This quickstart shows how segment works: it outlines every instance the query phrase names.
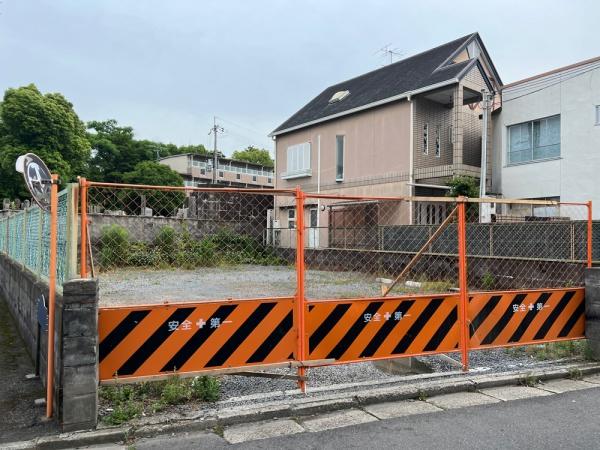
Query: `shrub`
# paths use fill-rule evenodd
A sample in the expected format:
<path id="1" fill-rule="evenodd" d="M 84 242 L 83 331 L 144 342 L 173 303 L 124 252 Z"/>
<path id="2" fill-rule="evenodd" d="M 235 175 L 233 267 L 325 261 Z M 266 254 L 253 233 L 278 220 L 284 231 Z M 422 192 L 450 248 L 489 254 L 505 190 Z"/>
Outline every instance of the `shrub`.
<path id="1" fill-rule="evenodd" d="M 183 402 L 188 399 L 189 395 L 188 387 L 185 382 L 178 377 L 173 375 L 167 382 L 164 386 L 161 396 L 161 400 L 166 404 L 175 405 Z"/>
<path id="2" fill-rule="evenodd" d="M 110 225 L 102 229 L 100 241 L 100 259 L 102 267 L 110 267 L 121 266 L 126 264 L 129 251 L 129 233 L 124 227 L 117 225 Z"/>
<path id="3" fill-rule="evenodd" d="M 129 252 L 127 256 L 127 264 L 131 266 L 140 267 L 145 267 L 156 266 L 160 264 L 160 255 L 153 249 L 143 242 L 135 242 L 130 244 L 129 248 Z"/>
<path id="4" fill-rule="evenodd" d="M 141 404 L 137 402 L 133 401 L 128 401 L 119 403 L 114 407 L 113 411 L 103 418 L 103 421 L 111 425 L 119 425 L 130 420 L 140 416 L 143 409 Z"/>
<path id="5" fill-rule="evenodd" d="M 220 382 L 216 378 L 207 376 L 200 376 L 194 378 L 191 384 L 191 393 L 192 397 L 203 401 L 214 402 L 218 400 L 220 396 Z"/>
<path id="6" fill-rule="evenodd" d="M 177 252 L 177 233 L 171 226 L 164 226 L 159 231 L 154 240 L 154 245 L 161 258 L 161 260 L 171 265 L 175 260 Z"/>

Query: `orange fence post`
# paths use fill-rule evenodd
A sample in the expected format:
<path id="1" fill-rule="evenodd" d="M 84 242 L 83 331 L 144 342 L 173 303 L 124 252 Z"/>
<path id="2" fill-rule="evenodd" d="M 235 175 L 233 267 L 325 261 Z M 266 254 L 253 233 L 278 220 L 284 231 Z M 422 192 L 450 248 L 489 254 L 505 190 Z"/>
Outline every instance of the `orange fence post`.
<path id="1" fill-rule="evenodd" d="M 52 418 L 53 406 L 54 368 L 54 346 L 55 312 L 56 279 L 57 239 L 57 224 L 58 202 L 58 175 L 53 174 L 51 180 L 50 212 L 51 216 L 50 223 L 49 273 L 48 318 L 48 338 L 47 357 L 46 398 L 46 418 Z"/>
<path id="2" fill-rule="evenodd" d="M 295 308 L 294 315 L 297 334 L 297 359 L 302 363 L 305 359 L 305 350 L 304 346 L 305 336 L 305 270 L 304 247 L 304 193 L 298 186 L 296 189 L 296 227 L 297 234 L 296 245 L 296 261 L 297 283 L 297 290 L 295 300 Z M 306 391 L 306 382 L 302 379 L 297 382 L 302 392 Z M 299 367 L 297 372 L 299 377 L 304 377 L 306 372 L 305 367 Z"/>
<path id="3" fill-rule="evenodd" d="M 87 226 L 88 222 L 87 215 L 87 189 L 88 191 L 87 180 L 84 178 L 80 178 L 79 182 L 80 186 L 80 212 L 81 216 L 80 251 L 80 278 L 87 278 Z"/>
<path id="4" fill-rule="evenodd" d="M 588 201 L 587 204 L 588 209 L 587 232 L 587 267 L 590 268 L 592 267 L 593 254 L 592 253 L 592 237 L 593 231 L 592 233 L 593 228 L 592 215 L 592 201 Z"/>
<path id="5" fill-rule="evenodd" d="M 467 281 L 467 261 L 466 238 L 466 205 L 465 198 L 461 197 L 457 199 L 458 203 L 458 239 L 459 291 L 460 291 L 459 306 L 460 341 L 461 349 L 463 371 L 468 371 L 469 363 L 468 349 L 469 341 L 467 317 L 468 302 Z"/>

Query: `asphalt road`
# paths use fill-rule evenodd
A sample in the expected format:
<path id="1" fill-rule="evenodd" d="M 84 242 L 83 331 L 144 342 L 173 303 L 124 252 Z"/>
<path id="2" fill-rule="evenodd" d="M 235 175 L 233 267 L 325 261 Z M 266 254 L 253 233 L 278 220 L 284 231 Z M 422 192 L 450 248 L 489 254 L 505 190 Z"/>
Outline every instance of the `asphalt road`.
<path id="1" fill-rule="evenodd" d="M 600 389 L 589 389 L 569 393 L 460 409 L 373 422 L 357 426 L 312 433 L 304 433 L 231 445 L 216 435 L 203 433 L 174 435 L 135 442 L 134 447 L 139 450 L 172 448 L 183 449 L 299 449 L 385 449 L 392 448 L 427 449 L 600 449 Z"/>

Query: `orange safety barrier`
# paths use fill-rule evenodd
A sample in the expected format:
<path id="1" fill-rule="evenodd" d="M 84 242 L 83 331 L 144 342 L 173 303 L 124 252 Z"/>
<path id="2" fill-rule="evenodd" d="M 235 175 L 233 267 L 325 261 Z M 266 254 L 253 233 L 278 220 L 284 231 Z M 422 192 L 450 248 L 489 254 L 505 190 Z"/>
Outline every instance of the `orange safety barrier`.
<path id="1" fill-rule="evenodd" d="M 100 380 L 161 375 L 177 372 L 182 373 L 232 367 L 245 367 L 250 365 L 279 363 L 295 359 L 295 333 L 293 327 L 293 298 L 277 298 L 234 301 L 171 304 L 151 306 L 102 308 L 99 312 L 99 346 Z"/>
<path id="2" fill-rule="evenodd" d="M 470 341 L 469 345 L 472 349 L 499 346 L 520 345 L 560 340 L 584 338 L 584 326 L 585 322 L 584 307 L 585 288 L 573 288 L 571 289 L 556 289 L 476 293 L 471 295 L 468 308 Z"/>
<path id="3" fill-rule="evenodd" d="M 458 295 L 434 295 L 432 296 L 394 297 L 386 297 L 355 300 L 322 300 L 309 303 L 306 317 L 308 360 L 333 359 L 337 362 L 354 362 L 367 359 L 376 359 L 457 351 L 459 342 L 458 309 Z"/>

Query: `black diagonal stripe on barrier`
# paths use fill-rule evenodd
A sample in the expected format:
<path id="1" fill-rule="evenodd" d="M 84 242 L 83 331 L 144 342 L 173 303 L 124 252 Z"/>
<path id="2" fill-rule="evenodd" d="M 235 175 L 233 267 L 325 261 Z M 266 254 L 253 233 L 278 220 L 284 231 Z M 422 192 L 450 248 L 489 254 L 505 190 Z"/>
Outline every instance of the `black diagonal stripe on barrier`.
<path id="1" fill-rule="evenodd" d="M 481 345 L 487 345 L 492 344 L 504 329 L 510 321 L 514 314 L 513 308 L 513 304 L 521 304 L 524 299 L 526 298 L 526 294 L 516 294 L 512 302 L 508 306 L 506 310 L 498 322 L 494 326 L 492 329 L 481 342 Z"/>
<path id="2" fill-rule="evenodd" d="M 314 309 L 315 305 L 309 305 L 309 309 L 308 307 L 309 312 L 310 312 Z"/>
<path id="3" fill-rule="evenodd" d="M 265 360 L 270 353 L 275 347 L 287 334 L 291 330 L 293 323 L 293 314 L 290 310 L 288 314 L 279 324 L 246 362 L 251 363 L 261 362 Z"/>
<path id="4" fill-rule="evenodd" d="M 563 296 L 559 302 L 542 325 L 534 337 L 534 340 L 544 339 L 546 335 L 550 329 L 562 312 L 566 307 L 571 299 L 574 295 L 576 291 L 567 291 Z"/>
<path id="5" fill-rule="evenodd" d="M 204 343 L 217 329 L 209 326 L 211 319 L 220 319 L 221 325 L 227 318 L 237 307 L 237 305 L 228 304 L 220 306 L 210 317 L 202 328 L 199 328 L 181 348 L 177 352 L 161 370 L 161 372 L 172 372 L 183 367 L 183 366 L 189 359 Z"/>
<path id="6" fill-rule="evenodd" d="M 261 303 L 246 320 L 214 355 L 207 363 L 205 367 L 211 367 L 222 366 L 239 346 L 260 324 L 267 315 L 276 305 L 275 303 Z"/>
<path id="7" fill-rule="evenodd" d="M 178 308 L 159 327 L 117 371 L 117 375 L 133 375 L 145 361 L 164 343 L 173 332 L 169 331 L 168 323 L 174 321 L 181 323 L 196 309 L 193 307 Z"/>
<path id="8" fill-rule="evenodd" d="M 451 312 L 442 323 L 436 332 L 431 339 L 427 344 L 424 349 L 424 351 L 433 351 L 437 350 L 443 340 L 447 335 L 450 330 L 454 325 L 457 321 L 458 317 L 458 308 L 456 305 Z"/>
<path id="9" fill-rule="evenodd" d="M 480 325 L 481 325 L 498 304 L 500 302 L 501 296 L 496 295 L 491 297 L 470 324 L 470 337 L 472 338 L 475 334 Z"/>
<path id="10" fill-rule="evenodd" d="M 99 361 L 101 362 L 107 355 L 111 353 L 118 344 L 123 341 L 150 312 L 148 309 L 144 311 L 132 311 L 105 337 L 99 345 Z"/>
<path id="11" fill-rule="evenodd" d="M 531 323 L 539 312 L 535 306 L 533 309 L 529 310 L 513 334 L 510 338 L 508 342 L 517 342 L 521 339 L 523 335 L 527 330 Z M 540 295 L 536 302 L 537 303 L 545 304 L 548 299 L 549 299 L 551 294 L 546 292 Z"/>
<path id="12" fill-rule="evenodd" d="M 394 349 L 392 353 L 397 354 L 405 353 L 415 339 L 443 302 L 443 298 L 432 299 Z"/>
<path id="13" fill-rule="evenodd" d="M 311 335 L 309 339 L 309 354 L 316 349 L 316 348 L 325 337 L 339 321 L 342 317 L 348 310 L 351 304 L 347 303 L 345 304 L 339 304 L 335 306 L 335 307 L 327 317 Z"/>
<path id="14" fill-rule="evenodd" d="M 566 337 L 571 331 L 579 319 L 585 312 L 585 306 L 583 301 L 576 309 L 571 316 L 557 337 Z"/>
<path id="15" fill-rule="evenodd" d="M 391 319 L 385 322 L 372 339 L 360 355 L 360 357 L 371 357 L 376 353 L 381 345 L 400 321 Z M 401 313 L 403 317 L 415 302 L 415 300 L 405 300 L 400 303 L 394 311 L 394 313 Z"/>
<path id="16" fill-rule="evenodd" d="M 371 314 L 372 317 L 383 304 L 383 302 L 370 302 L 358 319 L 354 323 L 351 327 L 334 348 L 327 356 L 327 359 L 338 359 L 343 355 L 369 322 L 365 321 L 364 314 Z"/>

